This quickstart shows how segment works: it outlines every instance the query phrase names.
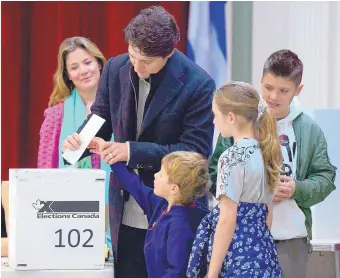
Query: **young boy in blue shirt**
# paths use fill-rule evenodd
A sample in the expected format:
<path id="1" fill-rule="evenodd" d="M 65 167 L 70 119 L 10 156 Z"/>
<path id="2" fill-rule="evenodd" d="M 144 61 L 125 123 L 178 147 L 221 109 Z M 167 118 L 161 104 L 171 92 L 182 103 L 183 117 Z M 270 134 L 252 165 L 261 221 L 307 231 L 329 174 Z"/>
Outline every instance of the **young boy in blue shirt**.
<path id="1" fill-rule="evenodd" d="M 162 160 L 161 170 L 155 174 L 154 189 L 144 185 L 140 177 L 134 172 L 128 169 L 125 163 L 121 163 L 112 164 L 111 168 L 114 176 L 124 189 L 128 191 L 135 199 L 147 216 L 149 224 L 145 239 L 144 250 L 148 275 L 149 278 L 173 278 L 186 277 L 186 271 L 192 246 L 198 226 L 205 215 L 210 211 L 195 201 L 206 194 L 210 187 L 210 181 L 207 161 L 202 155 L 192 152 L 180 151 L 176 151 L 165 156 Z M 105 142 L 99 138 L 95 138 L 89 147 L 91 152 L 100 153 L 109 146 L 110 142 Z"/>

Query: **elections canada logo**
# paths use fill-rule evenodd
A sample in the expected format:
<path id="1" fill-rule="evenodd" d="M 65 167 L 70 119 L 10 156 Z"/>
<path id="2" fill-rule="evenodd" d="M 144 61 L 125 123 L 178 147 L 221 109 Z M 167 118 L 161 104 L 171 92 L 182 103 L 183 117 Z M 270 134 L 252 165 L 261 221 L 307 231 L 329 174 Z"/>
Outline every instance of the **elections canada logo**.
<path id="1" fill-rule="evenodd" d="M 99 201 L 43 201 L 39 199 L 34 203 L 32 204 L 33 208 L 37 211 L 37 218 L 40 219 L 66 218 L 99 218 Z"/>

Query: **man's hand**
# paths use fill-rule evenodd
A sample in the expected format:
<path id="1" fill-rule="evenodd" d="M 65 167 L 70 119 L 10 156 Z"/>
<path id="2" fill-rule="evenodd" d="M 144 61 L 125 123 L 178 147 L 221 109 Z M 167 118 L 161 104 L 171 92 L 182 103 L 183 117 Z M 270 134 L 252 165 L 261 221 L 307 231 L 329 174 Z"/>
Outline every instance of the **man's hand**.
<path id="1" fill-rule="evenodd" d="M 290 199 L 293 195 L 295 192 L 295 183 L 294 179 L 288 176 L 280 175 L 279 178 L 279 180 L 276 187 L 274 191 L 274 198 L 273 200 L 274 204 L 280 203 L 281 201 Z"/>
<path id="2" fill-rule="evenodd" d="M 73 133 L 72 135 L 66 136 L 68 137 L 64 140 L 62 148 L 62 152 L 63 152 L 67 149 L 74 151 L 79 149 L 80 147 L 81 142 L 80 137 L 77 133 Z"/>
<path id="3" fill-rule="evenodd" d="M 123 162 L 128 160 L 128 148 L 127 143 L 107 142 L 102 139 L 103 138 L 95 137 L 90 143 L 88 147 L 89 151 L 96 154 L 100 155 L 104 162 L 108 164 L 113 164 L 119 162 Z"/>
<path id="4" fill-rule="evenodd" d="M 127 143 L 107 142 L 105 142 L 105 145 L 100 145 L 102 146 L 102 150 L 100 154 L 105 163 L 109 164 L 113 164 L 119 162 L 126 162 L 128 159 L 128 148 Z"/>

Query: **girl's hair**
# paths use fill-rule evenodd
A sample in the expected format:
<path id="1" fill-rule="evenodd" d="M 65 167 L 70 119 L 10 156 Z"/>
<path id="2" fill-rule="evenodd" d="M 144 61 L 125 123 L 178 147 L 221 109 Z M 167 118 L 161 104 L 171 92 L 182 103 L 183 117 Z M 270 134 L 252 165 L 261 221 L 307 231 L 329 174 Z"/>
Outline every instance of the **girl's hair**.
<path id="1" fill-rule="evenodd" d="M 211 182 L 209 177 L 208 162 L 203 156 L 199 154 L 194 152 L 180 151 L 176 151 L 165 156 L 162 160 L 162 164 L 168 176 L 170 182 L 178 185 L 182 196 L 181 203 L 184 205 L 190 205 L 197 199 L 204 196 L 210 188 Z"/>
<path id="2" fill-rule="evenodd" d="M 83 37 L 72 37 L 64 40 L 59 48 L 58 57 L 58 66 L 53 79 L 54 83 L 54 87 L 52 92 L 50 96 L 49 106 L 53 106 L 64 100 L 65 98 L 69 96 L 74 88 L 74 84 L 68 77 L 66 67 L 66 59 L 68 54 L 78 48 L 81 48 L 85 50 L 95 57 L 98 62 L 100 66 L 100 73 L 102 73 L 103 68 L 106 62 L 106 60 L 104 56 L 95 44 L 88 39 Z"/>
<path id="3" fill-rule="evenodd" d="M 254 126 L 256 135 L 260 143 L 264 163 L 264 167 L 266 171 L 269 189 L 272 193 L 273 191 L 281 171 L 282 161 L 281 149 L 277 132 L 276 120 L 268 112 L 266 108 L 263 112 L 263 114 L 258 121 L 259 110 L 258 106 L 261 99 L 257 91 L 250 84 L 242 82 L 231 82 L 225 85 L 224 85 L 215 92 L 214 101 L 221 113 L 225 115 L 230 112 L 234 113 L 234 114 L 243 116 L 248 122 L 252 122 Z"/>

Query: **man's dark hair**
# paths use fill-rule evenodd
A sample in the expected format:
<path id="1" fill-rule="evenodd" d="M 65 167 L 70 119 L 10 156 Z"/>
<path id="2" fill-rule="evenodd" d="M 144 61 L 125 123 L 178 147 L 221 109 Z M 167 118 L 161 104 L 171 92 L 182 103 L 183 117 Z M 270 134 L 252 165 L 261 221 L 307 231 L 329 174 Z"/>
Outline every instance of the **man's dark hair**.
<path id="1" fill-rule="evenodd" d="M 295 53 L 289 50 L 283 49 L 272 53 L 266 61 L 264 65 L 263 71 L 263 75 L 269 72 L 277 76 L 286 78 L 294 82 L 296 86 L 300 85 L 301 83 L 303 71 L 303 63 Z"/>
<path id="2" fill-rule="evenodd" d="M 164 58 L 172 52 L 180 38 L 180 33 L 175 18 L 162 7 L 158 6 L 152 6 L 141 11 L 136 17 L 132 19 L 124 30 L 126 42 L 139 49 L 142 55 L 150 57 L 162 57 Z"/>

